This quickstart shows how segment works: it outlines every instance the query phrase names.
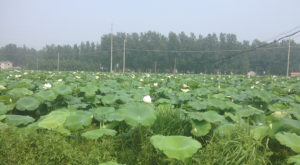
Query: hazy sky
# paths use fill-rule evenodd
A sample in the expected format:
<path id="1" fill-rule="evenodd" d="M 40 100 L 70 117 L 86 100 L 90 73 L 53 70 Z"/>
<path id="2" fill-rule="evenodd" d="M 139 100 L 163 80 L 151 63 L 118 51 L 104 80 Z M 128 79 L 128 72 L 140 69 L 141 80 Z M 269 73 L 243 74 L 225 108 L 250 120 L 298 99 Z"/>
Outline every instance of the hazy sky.
<path id="1" fill-rule="evenodd" d="M 246 40 L 253 41 L 254 39 L 265 40 L 287 31 L 296 27 L 300 30 L 300 0 L 204 0 L 183 0 L 179 1 L 173 0 L 118 0 L 89 0 L 85 1 L 81 0 L 0 0 L 0 48 L 10 43 L 14 43 L 20 46 L 24 46 L 40 49 L 47 44 L 73 45 L 88 41 L 96 43 L 100 41 L 100 37 L 111 32 L 111 23 L 113 23 L 114 34 L 117 32 L 126 32 L 124 33 L 155 31 L 167 36 L 170 31 L 177 33 L 184 32 L 189 36 L 192 31 L 197 36 L 200 34 L 204 36 L 210 33 L 232 33 L 236 34 L 239 41 Z M 299 43 L 300 37 L 294 39 Z"/>

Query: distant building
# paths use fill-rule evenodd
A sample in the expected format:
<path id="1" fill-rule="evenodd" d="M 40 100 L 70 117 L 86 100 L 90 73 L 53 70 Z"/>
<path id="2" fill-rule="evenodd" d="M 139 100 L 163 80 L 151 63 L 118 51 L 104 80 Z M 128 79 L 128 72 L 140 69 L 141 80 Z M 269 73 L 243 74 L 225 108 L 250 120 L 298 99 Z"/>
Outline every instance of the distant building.
<path id="1" fill-rule="evenodd" d="M 251 71 L 246 74 L 249 76 L 255 76 L 257 74 L 253 71 Z"/>
<path id="2" fill-rule="evenodd" d="M 293 72 L 292 71 L 291 76 L 300 76 L 300 72 Z"/>
<path id="3" fill-rule="evenodd" d="M 13 67 L 13 63 L 9 61 L 1 61 L 0 64 L 0 69 L 12 69 Z"/>

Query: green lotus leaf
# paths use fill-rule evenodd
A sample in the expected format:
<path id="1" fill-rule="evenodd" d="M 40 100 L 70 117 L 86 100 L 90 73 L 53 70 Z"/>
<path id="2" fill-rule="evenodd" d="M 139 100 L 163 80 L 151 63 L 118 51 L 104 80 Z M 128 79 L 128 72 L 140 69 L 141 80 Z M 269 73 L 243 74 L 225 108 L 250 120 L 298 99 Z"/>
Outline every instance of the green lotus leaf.
<path id="1" fill-rule="evenodd" d="M 41 103 L 34 98 L 30 97 L 22 97 L 24 98 L 20 98 L 16 103 L 16 107 L 17 109 L 22 111 L 27 110 L 34 110 L 38 108 L 40 104 Z"/>
<path id="2" fill-rule="evenodd" d="M 191 112 L 190 115 L 191 113 L 191 118 L 194 119 L 198 120 L 199 121 L 204 120 L 210 123 L 214 123 L 217 122 L 222 121 L 226 118 L 225 117 L 218 114 L 213 111 L 207 111 L 203 113 L 197 112 Z"/>
<path id="3" fill-rule="evenodd" d="M 31 95 L 34 93 L 26 88 L 15 88 L 11 90 L 7 93 L 7 94 L 14 97 L 21 97 L 27 95 Z"/>
<path id="4" fill-rule="evenodd" d="M 236 104 L 232 102 L 228 102 L 227 100 L 226 104 L 227 108 L 231 108 L 237 110 L 241 110 L 243 107 L 240 105 Z"/>
<path id="5" fill-rule="evenodd" d="M 83 133 L 82 136 L 86 137 L 88 139 L 98 139 L 98 138 L 103 136 L 104 134 L 112 136 L 115 136 L 117 132 L 117 131 L 110 129 L 97 129 L 99 130 L 94 130 Z"/>
<path id="6" fill-rule="evenodd" d="M 35 123 L 28 124 L 27 127 L 23 128 L 25 129 L 36 130 L 40 128 L 38 125 L 39 122 L 33 122 Z"/>
<path id="7" fill-rule="evenodd" d="M 52 129 L 53 131 L 64 135 L 71 135 L 70 131 L 66 129 L 61 125 L 59 125 L 59 126 Z"/>
<path id="8" fill-rule="evenodd" d="M 132 96 L 127 95 L 129 96 L 121 95 L 119 97 L 120 100 L 126 103 L 130 103 L 136 101 L 132 98 L 130 97 Z"/>
<path id="9" fill-rule="evenodd" d="M 88 97 L 94 96 L 95 95 L 97 90 L 98 90 L 98 87 L 90 85 L 89 85 L 85 87 L 80 87 L 80 91 L 83 92 L 85 92 L 85 95 Z"/>
<path id="10" fill-rule="evenodd" d="M 264 113 L 260 113 L 262 114 L 257 114 L 253 115 L 252 120 L 257 124 L 266 122 L 265 121 L 265 119 L 266 117 Z"/>
<path id="11" fill-rule="evenodd" d="M 276 138 L 281 144 L 291 148 L 294 151 L 298 153 L 300 153 L 300 145 L 299 140 L 300 142 L 300 136 L 295 135 L 297 134 L 284 132 L 283 133 L 279 133 L 275 136 Z"/>
<path id="12" fill-rule="evenodd" d="M 225 112 L 225 116 L 231 117 L 229 118 L 232 119 L 233 122 L 236 123 L 245 123 L 245 121 L 240 117 L 236 115 L 231 114 L 233 113 Z"/>
<path id="13" fill-rule="evenodd" d="M 102 129 L 102 128 L 105 129 L 113 129 L 121 123 L 118 121 L 114 121 L 110 123 L 99 127 Z"/>
<path id="14" fill-rule="evenodd" d="M 10 103 L 10 101 L 12 98 L 12 97 L 7 95 L 4 95 L 0 96 L 0 102 L 2 102 L 6 104 Z"/>
<path id="15" fill-rule="evenodd" d="M 259 127 L 255 127 L 257 128 L 251 130 L 250 133 L 251 134 L 253 134 L 253 138 L 256 140 L 260 140 L 261 138 L 265 136 L 269 133 L 269 129 L 271 129 L 267 126 L 263 126 Z"/>
<path id="16" fill-rule="evenodd" d="M 300 165 L 300 155 L 295 155 L 297 156 L 292 156 L 288 158 L 288 162 L 286 163 L 296 163 L 293 165 Z"/>
<path id="17" fill-rule="evenodd" d="M 256 90 L 258 89 L 254 90 L 253 95 L 254 96 L 261 98 L 262 100 L 266 102 L 270 102 L 272 99 L 271 95 L 269 93 L 264 90 Z"/>
<path id="18" fill-rule="evenodd" d="M 115 103 L 115 101 L 119 99 L 118 95 L 114 94 L 108 94 L 102 97 L 102 102 L 105 106 L 107 104 L 111 104 Z"/>
<path id="19" fill-rule="evenodd" d="M 6 115 L 0 115 L 0 121 L 6 118 Z"/>
<path id="20" fill-rule="evenodd" d="M 38 125 L 43 128 L 52 129 L 65 123 L 66 119 L 66 116 L 54 115 L 56 116 L 49 116 L 44 119 L 45 120 L 40 121 Z"/>
<path id="21" fill-rule="evenodd" d="M 111 114 L 110 114 L 105 117 L 104 121 L 123 121 L 124 120 L 124 116 L 120 115 L 120 114 L 116 112 Z"/>
<path id="22" fill-rule="evenodd" d="M 58 94 L 64 95 L 68 95 L 72 93 L 72 88 L 71 87 L 67 85 L 61 84 L 62 85 L 58 85 L 53 88 L 53 91 Z"/>
<path id="23" fill-rule="evenodd" d="M 221 124 L 223 125 L 219 125 L 217 129 L 215 130 L 218 134 L 225 135 L 234 130 L 235 130 L 237 125 L 235 124 Z"/>
<path id="24" fill-rule="evenodd" d="M 203 136 L 209 133 L 209 131 L 211 128 L 211 124 L 206 122 L 207 121 L 201 120 L 203 121 L 194 120 L 192 119 L 191 121 L 192 125 L 192 129 L 191 133 L 196 136 L 199 137 L 199 136 Z"/>
<path id="25" fill-rule="evenodd" d="M 147 104 L 137 103 L 133 103 L 131 104 L 127 104 L 118 111 L 122 116 L 124 116 L 126 124 L 133 126 L 138 126 L 138 124 L 140 124 L 144 126 L 150 126 L 155 122 L 156 118 L 157 112 L 153 110 L 152 106 Z"/>
<path id="26" fill-rule="evenodd" d="M 71 130 L 74 131 L 76 131 L 80 129 L 83 129 L 83 126 L 87 126 L 91 124 L 92 120 L 92 117 L 90 116 L 80 115 L 74 114 L 76 115 L 71 115 L 67 116 L 66 120 L 64 124 L 64 126 L 65 126 Z"/>
<path id="27" fill-rule="evenodd" d="M 177 104 L 176 101 L 163 98 L 160 98 L 157 102 L 157 103 L 164 104 Z"/>
<path id="28" fill-rule="evenodd" d="M 201 102 L 189 101 L 187 104 L 191 107 L 196 110 L 206 109 L 207 108 L 207 104 L 205 102 Z"/>
<path id="29" fill-rule="evenodd" d="M 64 97 L 64 101 L 71 105 L 74 104 L 80 104 L 81 102 L 80 98 L 72 96 L 73 95 L 65 95 Z"/>
<path id="30" fill-rule="evenodd" d="M 190 93 L 180 92 L 176 94 L 178 95 L 177 96 L 179 100 L 184 101 L 189 100 L 191 96 L 191 94 Z"/>
<path id="31" fill-rule="evenodd" d="M 208 105 L 213 107 L 220 108 L 222 110 L 227 108 L 226 104 L 227 103 L 219 99 L 215 98 L 209 98 L 207 101 L 207 103 Z"/>
<path id="32" fill-rule="evenodd" d="M 13 115 L 6 115 L 7 121 L 8 124 L 11 125 L 17 126 L 23 124 L 23 125 L 27 125 L 29 123 L 34 122 L 35 119 L 29 116 Z"/>
<path id="33" fill-rule="evenodd" d="M 294 133 L 298 134 L 299 136 L 300 134 L 300 121 L 288 118 L 283 118 L 280 120 L 283 125 L 285 132 Z"/>
<path id="34" fill-rule="evenodd" d="M 78 110 L 78 112 L 77 110 L 75 114 L 78 115 L 89 116 L 93 115 L 93 113 L 89 111 Z"/>
<path id="35" fill-rule="evenodd" d="M 3 103 L 1 101 L 0 104 L 0 115 L 4 115 L 8 110 L 7 106 Z"/>
<path id="36" fill-rule="evenodd" d="M 223 99 L 227 96 L 222 93 L 217 93 L 219 94 L 215 94 L 210 97 L 216 98 L 221 100 L 225 100 Z"/>
<path id="37" fill-rule="evenodd" d="M 266 120 L 269 121 L 280 120 L 284 118 L 291 118 L 291 115 L 285 112 L 279 111 L 277 111 L 266 117 Z"/>
<path id="38" fill-rule="evenodd" d="M 97 97 L 94 96 L 86 98 L 86 102 L 92 104 L 96 104 L 100 103 L 100 101 Z"/>
<path id="39" fill-rule="evenodd" d="M 151 137 L 151 141 L 155 148 L 156 148 L 163 151 L 163 153 L 167 155 L 170 158 L 174 158 L 180 160 L 182 160 L 188 157 L 190 157 L 195 153 L 196 153 L 198 149 L 202 147 L 201 143 L 195 140 L 190 137 L 180 136 L 168 136 L 156 135 Z"/>
<path id="40" fill-rule="evenodd" d="M 35 94 L 34 96 L 38 101 L 42 102 L 46 100 L 47 101 L 52 101 L 56 99 L 57 95 L 51 90 L 45 90 L 41 91 Z"/>
<path id="41" fill-rule="evenodd" d="M 100 92 L 105 94 L 115 91 L 115 90 L 109 87 L 99 87 Z"/>
<path id="42" fill-rule="evenodd" d="M 256 114 L 261 114 L 261 112 L 254 109 L 244 109 L 242 110 L 237 110 L 236 112 L 236 116 L 244 117 L 248 117 L 253 115 Z"/>
<path id="43" fill-rule="evenodd" d="M 76 104 L 70 105 L 73 107 L 77 109 L 80 108 L 86 108 L 89 104 L 82 103 L 80 104 Z"/>
<path id="44" fill-rule="evenodd" d="M 199 88 L 195 90 L 194 89 L 194 93 L 195 93 L 200 96 L 209 94 L 213 91 L 211 91 L 205 88 Z"/>
<path id="45" fill-rule="evenodd" d="M 122 165 L 111 161 L 108 162 L 99 164 L 100 165 Z"/>
<path id="46" fill-rule="evenodd" d="M 59 109 L 54 111 L 53 111 L 48 114 L 47 117 L 52 116 L 69 116 L 71 114 L 70 110 L 66 109 Z"/>
<path id="47" fill-rule="evenodd" d="M 108 115 L 116 111 L 115 110 L 113 107 L 101 107 L 99 108 L 95 108 L 88 110 L 93 113 L 94 117 L 96 120 L 100 121 L 104 120 L 104 115 Z"/>

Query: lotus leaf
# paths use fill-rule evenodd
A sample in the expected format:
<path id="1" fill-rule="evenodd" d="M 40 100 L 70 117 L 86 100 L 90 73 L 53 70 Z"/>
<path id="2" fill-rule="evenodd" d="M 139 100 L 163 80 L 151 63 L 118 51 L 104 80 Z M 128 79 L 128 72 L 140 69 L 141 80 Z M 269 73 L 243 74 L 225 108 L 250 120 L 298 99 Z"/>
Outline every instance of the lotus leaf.
<path id="1" fill-rule="evenodd" d="M 84 115 L 80 115 L 74 114 L 76 115 L 71 115 L 67 116 L 66 120 L 64 124 L 64 126 L 66 126 L 68 128 L 73 131 L 76 131 L 80 129 L 83 129 L 83 126 L 87 126 L 91 124 L 92 120 L 92 118 L 93 117 Z"/>
<path id="2" fill-rule="evenodd" d="M 93 113 L 95 119 L 99 121 L 103 120 L 104 119 L 104 115 L 108 115 L 116 111 L 115 110 L 113 107 L 99 107 L 101 108 L 90 109 L 89 111 Z"/>
<path id="3" fill-rule="evenodd" d="M 190 99 L 191 95 L 190 93 L 180 92 L 178 94 L 177 92 L 178 99 L 182 101 L 185 101 Z"/>
<path id="4" fill-rule="evenodd" d="M 157 103 L 166 104 L 176 104 L 176 101 L 163 98 L 160 98 L 157 102 Z"/>
<path id="5" fill-rule="evenodd" d="M 253 134 L 253 137 L 255 140 L 259 140 L 263 137 L 267 135 L 269 131 L 267 130 L 271 129 L 267 126 L 263 126 L 259 127 L 255 127 L 257 128 L 251 130 L 250 133 L 251 134 Z"/>
<path id="6" fill-rule="evenodd" d="M 65 135 L 70 135 L 71 134 L 69 130 L 65 129 L 62 125 L 59 125 L 59 126 L 53 129 L 51 129 L 55 132 Z"/>
<path id="7" fill-rule="evenodd" d="M 80 90 L 81 92 L 85 92 L 85 95 L 88 97 L 94 96 L 96 92 L 98 89 L 98 87 L 89 85 L 85 87 L 81 87 Z"/>
<path id="8" fill-rule="evenodd" d="M 217 122 L 222 121 L 226 118 L 225 117 L 218 114 L 213 111 L 207 111 L 203 113 L 197 112 L 191 112 L 190 115 L 191 113 L 191 118 L 198 120 L 198 121 L 205 120 L 210 123 L 214 123 Z"/>
<path id="9" fill-rule="evenodd" d="M 38 108 L 40 104 L 41 103 L 34 98 L 30 97 L 22 97 L 24 98 L 20 98 L 16 103 L 16 107 L 17 109 L 22 111 L 27 110 L 34 110 Z"/>
<path id="10" fill-rule="evenodd" d="M 115 91 L 115 90 L 109 87 L 99 87 L 100 92 L 105 94 Z"/>
<path id="11" fill-rule="evenodd" d="M 279 111 L 277 111 L 266 117 L 266 120 L 269 121 L 279 120 L 285 118 L 291 118 L 290 114 L 289 114 L 285 112 Z"/>
<path id="12" fill-rule="evenodd" d="M 46 100 L 47 101 L 52 101 L 56 99 L 57 95 L 51 90 L 43 90 L 45 91 L 41 91 L 35 94 L 34 96 L 38 101 L 42 102 Z"/>
<path id="13" fill-rule="evenodd" d="M 124 116 L 120 115 L 120 114 L 116 112 L 111 114 L 110 114 L 105 117 L 105 121 L 123 121 L 124 120 Z"/>
<path id="14" fill-rule="evenodd" d="M 216 132 L 222 135 L 225 135 L 234 130 L 235 130 L 237 125 L 235 124 L 223 124 L 219 126 L 218 127 L 216 130 Z"/>
<path id="15" fill-rule="evenodd" d="M 80 104 L 81 102 L 80 98 L 72 96 L 73 95 L 65 95 L 64 97 L 64 101 L 67 102 L 67 103 L 72 105 L 73 104 Z"/>
<path id="16" fill-rule="evenodd" d="M 72 93 L 72 88 L 70 86 L 62 84 L 55 86 L 53 89 L 54 92 L 58 94 L 64 95 L 68 95 Z"/>
<path id="17" fill-rule="evenodd" d="M 288 162 L 286 163 L 296 163 L 293 165 L 300 165 L 300 155 L 295 155 L 297 156 L 292 156 L 288 158 Z"/>
<path id="18" fill-rule="evenodd" d="M 94 97 L 90 97 L 86 98 L 87 103 L 93 104 L 97 104 L 101 102 L 100 101 L 97 97 L 93 96 Z"/>
<path id="19" fill-rule="evenodd" d="M 163 151 L 163 153 L 167 155 L 170 158 L 174 158 L 180 160 L 182 160 L 188 157 L 190 157 L 195 153 L 196 153 L 198 149 L 202 147 L 201 143 L 195 140 L 190 137 L 180 136 L 168 136 L 156 135 L 151 137 L 151 141 L 155 148 L 156 148 Z"/>
<path id="20" fill-rule="evenodd" d="M 209 131 L 211 128 L 211 124 L 206 122 L 207 121 L 201 120 L 203 121 L 194 120 L 192 119 L 191 121 L 192 125 L 192 129 L 191 133 L 196 136 L 199 137 L 199 136 L 203 136 L 209 133 Z"/>
<path id="21" fill-rule="evenodd" d="M 82 136 L 86 137 L 88 139 L 98 139 L 98 138 L 103 136 L 104 134 L 112 136 L 115 136 L 117 132 L 117 131 L 110 129 L 97 129 L 99 130 L 94 130 L 83 133 Z"/>
<path id="22" fill-rule="evenodd" d="M 53 116 L 49 116 L 44 119 L 45 120 L 40 121 L 38 125 L 43 128 L 52 129 L 65 123 L 66 119 L 66 116 L 62 116 L 57 115 Z"/>
<path id="23" fill-rule="evenodd" d="M 299 135 L 300 135 L 300 121 L 288 118 L 283 118 L 280 120 L 283 125 L 284 128 L 286 132 L 295 133 Z"/>
<path id="24" fill-rule="evenodd" d="M 26 88 L 15 88 L 11 90 L 8 92 L 8 95 L 15 97 L 21 97 L 27 95 L 31 95 L 34 93 Z"/>
<path id="25" fill-rule="evenodd" d="M 261 98 L 263 101 L 267 102 L 270 102 L 272 99 L 271 95 L 264 90 L 260 90 L 256 89 L 255 91 L 254 89 L 253 95 L 259 97 L 257 98 Z"/>
<path id="26" fill-rule="evenodd" d="M 281 144 L 291 148 L 294 151 L 298 153 L 300 153 L 300 145 L 299 140 L 300 142 L 300 136 L 295 135 L 297 134 L 284 132 L 283 133 L 279 133 L 275 136 L 276 138 Z"/>
<path id="27" fill-rule="evenodd" d="M 23 124 L 23 125 L 27 125 L 29 123 L 34 122 L 34 118 L 33 118 L 29 116 L 13 115 L 6 115 L 7 121 L 8 124 L 11 125 L 9 124 L 16 126 Z"/>
<path id="28" fill-rule="evenodd" d="M 226 104 L 227 103 L 219 99 L 215 98 L 210 98 L 207 100 L 207 104 L 213 107 L 220 108 L 222 110 L 227 108 Z"/>
<path id="29" fill-rule="evenodd" d="M 53 111 L 48 114 L 47 116 L 68 116 L 72 113 L 67 109 L 59 109 L 54 111 Z"/>
<path id="30" fill-rule="evenodd" d="M 197 110 L 206 109 L 207 107 L 206 103 L 204 102 L 197 102 L 192 101 L 188 102 L 188 105 L 194 109 Z"/>
<path id="31" fill-rule="evenodd" d="M 117 100 L 119 99 L 118 95 L 114 94 L 108 94 L 104 96 L 103 95 L 102 102 L 102 103 L 106 105 L 107 104 L 112 104 Z"/>
<path id="32" fill-rule="evenodd" d="M 151 105 L 139 103 L 134 103 L 130 104 L 127 104 L 118 111 L 123 117 L 124 115 L 125 122 L 129 125 L 134 126 L 138 126 L 138 124 L 140 124 L 144 126 L 149 126 L 153 124 L 155 122 L 157 113 L 158 112 L 154 111 Z"/>
<path id="33" fill-rule="evenodd" d="M 1 115 L 5 114 L 8 110 L 7 106 L 3 103 L 1 101 L 0 103 L 0 115 Z"/>
<path id="34" fill-rule="evenodd" d="M 256 114 L 261 114 L 261 112 L 257 110 L 253 109 L 245 109 L 241 110 L 237 110 L 236 112 L 236 116 L 244 117 L 248 117 L 253 115 Z"/>

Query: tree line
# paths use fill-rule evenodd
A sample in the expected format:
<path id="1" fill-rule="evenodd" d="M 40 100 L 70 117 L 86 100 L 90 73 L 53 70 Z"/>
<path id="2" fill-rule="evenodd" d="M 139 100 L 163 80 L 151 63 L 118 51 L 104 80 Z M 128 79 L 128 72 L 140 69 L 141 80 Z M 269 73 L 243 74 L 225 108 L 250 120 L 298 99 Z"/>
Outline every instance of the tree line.
<path id="1" fill-rule="evenodd" d="M 283 40 L 269 45 L 263 48 L 236 55 L 235 54 L 249 49 L 253 49 L 266 43 L 256 39 L 250 43 L 250 41 L 238 41 L 236 34 L 227 34 L 223 33 L 217 34 L 209 34 L 205 37 L 201 35 L 197 36 L 193 33 L 187 35 L 183 32 L 178 34 L 171 32 L 166 36 L 157 32 L 149 31 L 144 33 L 118 33 L 113 36 L 113 71 L 118 72 L 123 71 L 123 61 L 124 39 L 126 43 L 125 53 L 126 57 L 126 71 L 145 72 L 154 72 L 155 66 L 158 73 L 173 72 L 176 58 L 176 68 L 179 73 L 198 73 L 214 74 L 218 73 L 225 74 L 245 74 L 251 70 L 260 74 L 267 73 L 265 74 L 285 75 L 287 67 L 288 40 Z M 0 48 L 0 61 L 12 61 L 14 66 L 20 66 L 24 69 L 35 70 L 50 70 L 52 71 L 57 69 L 57 58 L 58 52 L 60 57 L 60 65 L 59 67 L 61 71 L 101 71 L 106 72 L 110 70 L 111 42 L 111 34 L 106 34 L 101 37 L 101 43 L 96 43 L 87 41 L 80 44 L 68 45 L 47 45 L 40 50 L 24 46 L 18 48 L 16 44 L 9 44 Z M 298 72 L 300 68 L 300 44 L 291 39 L 290 62 L 290 71 L 294 71 Z"/>

